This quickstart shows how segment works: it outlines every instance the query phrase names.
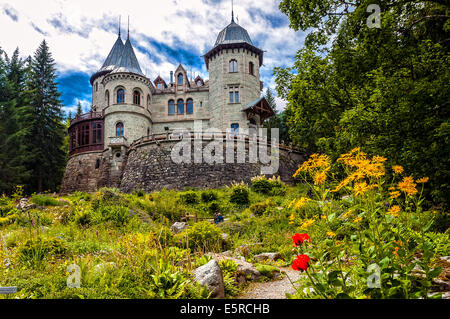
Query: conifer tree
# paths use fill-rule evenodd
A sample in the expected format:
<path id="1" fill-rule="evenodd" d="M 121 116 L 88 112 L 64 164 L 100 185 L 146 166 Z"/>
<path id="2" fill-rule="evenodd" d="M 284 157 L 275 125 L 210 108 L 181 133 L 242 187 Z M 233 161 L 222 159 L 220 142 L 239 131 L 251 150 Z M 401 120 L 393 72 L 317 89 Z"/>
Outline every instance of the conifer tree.
<path id="1" fill-rule="evenodd" d="M 30 66 L 30 77 L 28 85 L 29 89 L 31 107 L 32 109 L 30 118 L 27 124 L 28 128 L 27 136 L 28 152 L 27 167 L 33 170 L 31 180 L 28 186 L 40 192 L 47 190 L 55 190 L 59 184 L 61 179 L 65 163 L 65 154 L 63 148 L 63 144 L 65 133 L 65 127 L 63 123 L 63 113 L 61 109 L 60 92 L 58 91 L 55 64 L 45 39 L 35 53 Z"/>
<path id="2" fill-rule="evenodd" d="M 82 107 L 80 102 L 78 102 L 77 107 L 77 111 L 75 117 L 77 117 L 81 115 L 82 115 L 83 111 L 82 112 Z"/>

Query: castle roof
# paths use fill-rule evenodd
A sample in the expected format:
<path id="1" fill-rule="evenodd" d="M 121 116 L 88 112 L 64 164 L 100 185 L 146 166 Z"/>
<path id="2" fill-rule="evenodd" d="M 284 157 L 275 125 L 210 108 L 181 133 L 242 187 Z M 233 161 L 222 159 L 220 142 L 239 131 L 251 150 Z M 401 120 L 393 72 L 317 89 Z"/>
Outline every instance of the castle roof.
<path id="1" fill-rule="evenodd" d="M 216 42 L 214 46 L 215 47 L 221 44 L 240 43 L 247 43 L 253 45 L 252 41 L 246 29 L 235 23 L 233 16 L 231 23 L 220 32 L 217 38 Z"/>
<path id="2" fill-rule="evenodd" d="M 119 35 L 114 45 L 106 59 L 100 71 L 105 71 L 114 69 L 119 63 L 125 46 L 124 45 L 120 36 L 121 35 Z"/>
<path id="3" fill-rule="evenodd" d="M 123 48 L 123 49 L 120 60 L 117 65 L 116 64 L 117 68 L 114 72 L 129 72 L 144 75 L 142 72 L 130 41 L 129 36 Z"/>

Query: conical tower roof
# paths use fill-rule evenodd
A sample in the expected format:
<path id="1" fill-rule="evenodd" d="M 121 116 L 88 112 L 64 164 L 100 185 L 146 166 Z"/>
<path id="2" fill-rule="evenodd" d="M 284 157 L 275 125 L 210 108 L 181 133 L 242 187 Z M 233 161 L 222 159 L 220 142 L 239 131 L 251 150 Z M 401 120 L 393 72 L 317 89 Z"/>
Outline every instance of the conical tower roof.
<path id="1" fill-rule="evenodd" d="M 119 33 L 119 35 L 114 45 L 104 63 L 100 71 L 112 70 L 118 66 L 121 59 L 121 57 L 125 47 Z"/>
<path id="2" fill-rule="evenodd" d="M 221 44 L 240 43 L 247 43 L 253 45 L 252 41 L 246 29 L 237 24 L 234 20 L 234 15 L 233 15 L 231 23 L 220 32 L 217 38 L 216 42 L 214 46 L 215 47 Z"/>
<path id="3" fill-rule="evenodd" d="M 116 68 L 115 72 L 129 72 L 136 73 L 141 75 L 145 75 L 142 72 L 134 51 L 129 38 L 128 38 L 124 46 L 120 60 L 117 65 L 117 70 Z"/>

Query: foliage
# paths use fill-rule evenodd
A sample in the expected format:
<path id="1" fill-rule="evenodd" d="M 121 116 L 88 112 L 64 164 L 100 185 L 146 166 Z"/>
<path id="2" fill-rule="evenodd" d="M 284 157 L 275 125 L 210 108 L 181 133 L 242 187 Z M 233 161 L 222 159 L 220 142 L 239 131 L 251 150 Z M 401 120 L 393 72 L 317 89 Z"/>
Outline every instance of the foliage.
<path id="1" fill-rule="evenodd" d="M 370 28 L 367 23 L 370 13 L 366 11 L 372 1 L 343 2 L 339 0 L 283 0 L 280 4 L 280 10 L 289 17 L 292 29 L 307 31 L 305 47 L 298 51 L 295 63 L 291 68 L 275 68 L 278 95 L 287 100 L 286 119 L 291 139 L 295 144 L 311 153 L 320 152 L 329 154 L 333 160 L 348 149 L 359 145 L 372 155 L 381 155 L 387 157 L 389 166 L 400 164 L 414 176 L 430 176 L 432 188 L 425 190 L 425 197 L 433 202 L 427 205 L 443 203 L 447 206 L 450 193 L 449 176 L 450 172 L 449 125 L 448 101 L 449 65 L 448 17 L 449 3 L 442 1 L 398 1 L 384 0 L 375 2 L 381 8 L 381 28 Z"/>
<path id="2" fill-rule="evenodd" d="M 244 184 L 236 184 L 231 187 L 231 191 L 230 202 L 239 205 L 244 206 L 249 204 L 249 192 L 248 187 Z"/>
<path id="3" fill-rule="evenodd" d="M 188 191 L 180 194 L 180 199 L 186 204 L 190 204 L 190 205 L 198 203 L 198 194 L 194 191 Z"/>
<path id="4" fill-rule="evenodd" d="M 222 233 L 221 229 L 214 224 L 212 224 L 206 221 L 202 221 L 197 223 L 191 227 L 183 231 L 182 233 L 175 235 L 175 239 L 179 239 L 183 244 L 183 246 L 187 244 L 192 250 L 209 251 L 218 251 L 221 246 L 222 239 L 221 235 Z"/>
<path id="5" fill-rule="evenodd" d="M 208 191 L 203 191 L 201 194 L 201 198 L 202 202 L 207 203 L 214 201 L 216 201 L 218 198 L 217 193 L 215 191 L 211 190 L 206 190 Z"/>
<path id="6" fill-rule="evenodd" d="M 62 204 L 56 199 L 52 197 L 44 195 L 33 195 L 31 198 L 31 202 L 39 206 L 58 206 Z"/>

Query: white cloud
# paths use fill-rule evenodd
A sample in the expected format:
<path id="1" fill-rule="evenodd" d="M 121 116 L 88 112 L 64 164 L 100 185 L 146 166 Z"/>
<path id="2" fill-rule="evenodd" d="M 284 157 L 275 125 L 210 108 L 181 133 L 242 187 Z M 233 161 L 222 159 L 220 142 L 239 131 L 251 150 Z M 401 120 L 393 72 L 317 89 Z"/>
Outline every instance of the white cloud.
<path id="1" fill-rule="evenodd" d="M 130 33 L 132 42 L 149 51 L 142 52 L 134 48 L 142 69 L 152 80 L 159 74 L 168 81 L 170 71 L 177 67 L 177 63 L 168 62 L 164 52 L 156 52 L 146 40 L 145 36 L 176 49 L 175 44 L 177 40 L 196 48 L 202 54 L 212 47 L 219 32 L 230 22 L 231 14 L 230 1 L 182 0 L 155 1 L 129 0 L 125 2 L 121 0 L 48 0 L 44 1 L 14 0 L 0 0 L 0 29 L 2 33 L 0 40 L 0 47 L 10 54 L 18 46 L 23 55 L 32 55 L 44 38 L 48 41 L 51 51 L 61 73 L 79 71 L 91 74 L 100 68 L 117 37 L 118 16 L 122 15 L 122 38 L 126 39 L 127 17 L 130 16 Z M 274 27 L 260 14 L 282 16 L 278 8 L 280 0 L 247 0 L 235 3 L 235 14 L 239 19 L 239 24 L 247 29 L 253 41 L 266 52 L 262 74 L 266 87 L 275 88 L 272 73 L 274 67 L 292 65 L 296 51 L 303 45 L 303 33 L 290 30 L 287 24 Z M 200 68 L 194 66 L 192 72 L 208 79 L 207 70 L 204 65 Z M 16 22 L 6 11 L 17 15 Z M 199 63 L 203 64 L 203 59 L 199 56 Z M 191 70 L 188 64 L 185 69 Z M 279 107 L 284 107 L 282 102 Z M 154 61 L 166 61 L 158 63 Z"/>

